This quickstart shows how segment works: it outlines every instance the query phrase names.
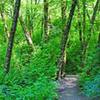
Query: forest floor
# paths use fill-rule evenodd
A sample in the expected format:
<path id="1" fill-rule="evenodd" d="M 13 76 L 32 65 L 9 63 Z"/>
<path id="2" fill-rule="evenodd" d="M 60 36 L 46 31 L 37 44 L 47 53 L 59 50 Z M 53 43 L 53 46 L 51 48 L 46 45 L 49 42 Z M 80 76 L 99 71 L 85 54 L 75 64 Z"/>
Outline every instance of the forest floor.
<path id="1" fill-rule="evenodd" d="M 82 94 L 80 91 L 78 84 L 78 76 L 76 75 L 67 75 L 65 78 L 58 81 L 59 82 L 59 86 L 58 90 L 59 94 L 60 95 L 59 100 L 92 100 L 92 99 L 87 97 L 83 95 Z M 100 100 L 100 99 L 96 99 L 96 100 Z"/>

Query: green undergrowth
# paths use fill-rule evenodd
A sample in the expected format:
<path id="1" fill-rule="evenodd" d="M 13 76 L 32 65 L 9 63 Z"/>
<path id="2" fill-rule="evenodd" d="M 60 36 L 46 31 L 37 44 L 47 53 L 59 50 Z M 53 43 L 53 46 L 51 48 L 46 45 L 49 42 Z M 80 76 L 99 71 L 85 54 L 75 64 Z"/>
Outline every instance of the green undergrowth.
<path id="1" fill-rule="evenodd" d="M 57 70 L 56 64 L 57 56 L 59 52 L 59 49 L 57 49 L 59 45 L 58 36 L 57 38 L 49 40 L 49 42 L 45 44 L 46 43 L 41 43 L 44 45 L 35 46 L 35 48 L 34 52 L 31 52 L 29 48 L 26 44 L 24 44 L 19 47 L 17 45 L 15 46 L 13 51 L 14 55 L 12 57 L 10 72 L 6 75 L 4 75 L 3 64 L 4 58 L 2 60 L 2 65 L 0 68 L 0 100 L 21 100 L 44 100 L 44 99 L 48 100 L 52 100 L 55 98 L 57 98 L 57 94 L 56 90 L 57 88 L 57 84 L 55 81 L 55 77 Z M 3 54 L 0 56 L 4 57 L 4 55 Z M 5 53 L 4 52 L 5 50 L 1 52 Z M 53 45 L 51 44 L 56 43 Z"/>

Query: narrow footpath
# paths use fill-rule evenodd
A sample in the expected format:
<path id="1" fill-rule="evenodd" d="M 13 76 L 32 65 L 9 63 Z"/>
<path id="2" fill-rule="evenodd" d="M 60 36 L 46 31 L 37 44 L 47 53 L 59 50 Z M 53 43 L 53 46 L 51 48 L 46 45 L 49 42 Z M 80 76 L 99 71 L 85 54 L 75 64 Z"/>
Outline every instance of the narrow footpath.
<path id="1" fill-rule="evenodd" d="M 79 91 L 78 80 L 78 76 L 74 75 L 68 75 L 63 79 L 59 80 L 59 85 L 60 85 L 58 89 L 59 95 L 60 95 L 59 100 L 93 100 L 95 99 L 91 99 L 81 94 L 80 89 Z M 96 100 L 100 100 L 100 99 L 96 99 Z"/>

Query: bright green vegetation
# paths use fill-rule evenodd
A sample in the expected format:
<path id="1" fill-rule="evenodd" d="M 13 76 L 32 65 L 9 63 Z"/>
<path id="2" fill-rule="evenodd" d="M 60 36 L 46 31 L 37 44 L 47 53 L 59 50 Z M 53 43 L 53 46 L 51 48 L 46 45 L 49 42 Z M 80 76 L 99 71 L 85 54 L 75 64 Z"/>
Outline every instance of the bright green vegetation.
<path id="1" fill-rule="evenodd" d="M 57 89 L 58 85 L 55 80 L 57 71 L 58 71 L 57 62 L 60 52 L 62 34 L 63 34 L 62 30 L 62 26 L 64 26 L 62 22 L 61 13 L 61 0 L 48 0 L 49 2 L 49 12 L 48 16 L 50 17 L 49 20 L 49 32 L 48 39 L 46 42 L 44 41 L 43 22 L 43 3 L 35 4 L 34 3 L 35 0 L 33 0 L 33 3 L 31 4 L 30 0 L 22 0 L 19 18 L 22 15 L 24 22 L 28 32 L 32 29 L 33 29 L 31 35 L 33 43 L 34 50 L 32 50 L 32 49 L 27 42 L 26 38 L 19 20 L 18 21 L 17 29 L 15 35 L 14 44 L 11 61 L 10 66 L 10 70 L 8 74 L 5 74 L 4 69 L 5 60 L 8 41 L 6 37 L 7 37 L 7 34 L 5 30 L 4 23 L 1 16 L 0 17 L 0 100 L 54 100 L 54 98 L 58 98 Z M 82 55 L 81 43 L 80 39 L 78 21 L 80 20 L 82 25 L 83 23 L 83 3 L 85 0 L 82 1 L 80 0 L 79 6 L 80 4 L 80 13 L 81 15 L 79 19 L 78 12 L 79 12 L 77 7 L 76 7 L 70 31 L 66 48 L 66 58 L 65 73 L 68 74 L 78 74 L 80 77 L 79 84 L 82 91 L 85 95 L 89 96 L 93 96 L 93 98 L 100 96 L 100 42 L 99 38 L 100 30 L 100 12 L 99 14 L 100 8 L 100 1 L 99 4 L 99 8 L 96 14 L 96 18 L 93 26 L 91 38 L 89 42 L 89 45 L 87 49 L 86 56 L 84 63 L 82 66 L 83 62 L 81 60 Z M 10 0 L 5 0 L 4 4 L 2 4 L 2 0 L 0 2 L 0 14 L 3 10 L 4 12 L 5 18 L 5 22 L 7 25 L 8 32 L 10 32 L 11 25 L 12 21 L 13 3 L 10 2 Z M 85 15 L 86 13 L 85 30 L 84 37 L 87 38 L 89 33 L 90 33 L 89 28 L 90 30 L 90 21 L 89 17 L 91 18 L 93 11 L 93 4 L 95 7 L 95 1 L 97 0 L 86 0 L 86 5 L 87 3 Z M 70 10 L 72 0 L 65 0 L 67 1 L 66 6 L 67 4 L 66 15 L 66 20 L 68 19 L 68 15 Z M 87 10 L 88 12 L 89 16 L 87 16 Z M 1 6 L 4 5 L 4 7 Z M 25 2 L 28 1 L 27 3 Z"/>

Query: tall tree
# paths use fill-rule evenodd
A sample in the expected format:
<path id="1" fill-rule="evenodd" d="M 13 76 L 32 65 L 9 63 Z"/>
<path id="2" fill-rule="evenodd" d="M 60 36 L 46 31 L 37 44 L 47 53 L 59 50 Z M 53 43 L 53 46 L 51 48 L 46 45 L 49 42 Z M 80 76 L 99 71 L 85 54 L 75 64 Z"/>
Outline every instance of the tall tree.
<path id="1" fill-rule="evenodd" d="M 62 27 L 62 34 L 63 34 L 66 22 L 66 18 L 67 20 L 66 16 L 67 2 L 66 0 L 61 0 L 61 13 Z M 61 77 L 63 77 L 65 75 L 64 71 L 65 72 L 66 58 L 66 50 L 65 48 L 62 64 L 63 62 L 62 66 Z"/>
<path id="2" fill-rule="evenodd" d="M 83 4 L 83 15 L 81 13 L 80 1 L 78 0 L 78 2 L 77 2 L 78 13 L 77 14 L 78 14 L 78 30 L 79 30 L 79 41 L 80 41 L 80 62 L 82 62 L 80 63 L 81 65 L 80 66 L 82 66 L 83 65 L 83 56 L 82 56 L 82 50 L 83 50 L 83 42 L 85 42 L 85 37 L 84 36 L 85 36 L 85 25 L 86 25 L 86 22 L 85 22 L 86 21 L 86 18 L 85 17 L 87 16 L 85 15 L 85 0 Z M 83 16 L 83 19 L 82 19 L 82 16 Z M 82 27 L 83 26 L 83 27 Z M 82 29 L 83 28 L 83 29 Z"/>
<path id="3" fill-rule="evenodd" d="M 5 10 L 5 1 L 0 1 L 0 10 L 1 18 L 3 23 L 4 29 L 5 34 L 6 32 L 5 37 L 5 39 L 8 40 L 9 35 L 7 23 L 6 22 L 4 10 Z"/>
<path id="4" fill-rule="evenodd" d="M 82 0 L 83 6 L 83 24 L 82 22 L 83 26 L 83 41 L 85 44 L 85 37 L 86 25 L 86 0 Z M 84 46 L 84 45 L 83 44 L 83 46 Z"/>
<path id="5" fill-rule="evenodd" d="M 33 43 L 31 35 L 26 26 L 23 20 L 22 16 L 20 16 L 19 19 L 22 29 L 26 38 L 28 44 L 33 50 L 34 48 Z"/>
<path id="6" fill-rule="evenodd" d="M 26 0 L 27 4 L 26 2 L 26 9 L 25 22 L 24 23 L 26 24 L 28 31 L 30 35 L 31 36 L 33 32 L 33 18 L 34 20 L 33 16 L 34 17 L 33 10 L 32 6 L 33 8 L 33 1 L 31 0 Z"/>
<path id="7" fill-rule="evenodd" d="M 48 0 L 44 0 L 44 23 L 43 27 L 44 29 L 43 28 L 44 32 L 44 40 L 47 40 L 48 36 Z"/>
<path id="8" fill-rule="evenodd" d="M 71 26 L 72 20 L 74 15 L 75 7 L 76 9 L 77 0 L 72 0 L 72 3 L 69 15 L 65 29 L 63 33 L 61 41 L 60 54 L 58 61 L 57 60 L 58 64 L 57 63 L 59 70 L 57 74 L 57 79 L 61 78 L 61 74 L 63 69 L 62 70 L 63 63 L 64 53 L 65 49 L 68 39 L 69 33 Z"/>
<path id="9" fill-rule="evenodd" d="M 13 18 L 12 27 L 11 28 L 10 35 L 9 39 L 8 44 L 6 55 L 5 63 L 4 67 L 5 73 L 8 73 L 10 68 L 10 63 L 12 52 L 13 45 L 15 33 L 16 31 L 17 24 L 19 13 L 20 8 L 20 4 L 21 0 L 16 0 L 14 9 Z"/>
<path id="10" fill-rule="evenodd" d="M 35 4 L 39 3 L 38 2 L 38 0 L 35 0 Z"/>
<path id="11" fill-rule="evenodd" d="M 66 11 L 67 5 L 66 4 L 66 0 L 61 0 L 61 12 L 62 24 L 62 31 L 64 31 L 64 27 L 66 22 Z"/>
<path id="12" fill-rule="evenodd" d="M 81 16 L 80 8 L 80 4 L 79 0 L 78 0 L 77 4 L 78 12 L 78 22 L 79 34 L 79 38 L 81 46 L 81 50 L 83 47 L 83 34 L 82 29 Z"/>
<path id="13" fill-rule="evenodd" d="M 97 0 L 95 6 L 93 10 L 93 12 L 90 22 L 90 26 L 88 30 L 88 32 L 87 39 L 85 41 L 83 51 L 82 53 L 83 57 L 83 61 L 85 62 L 86 55 L 87 49 L 89 45 L 89 42 L 91 38 L 93 28 L 96 17 L 97 11 L 99 6 L 100 0 Z M 83 66 L 84 66 L 84 65 L 83 64 Z"/>

